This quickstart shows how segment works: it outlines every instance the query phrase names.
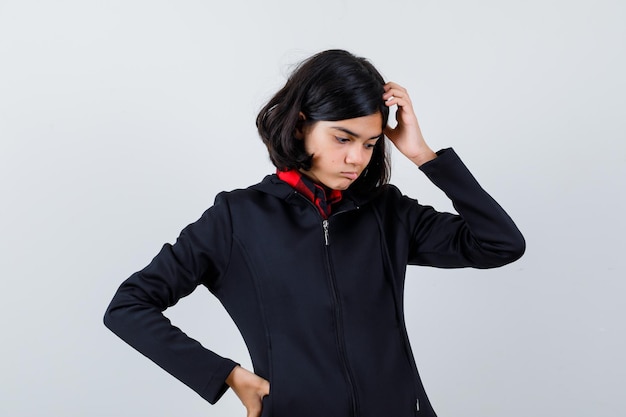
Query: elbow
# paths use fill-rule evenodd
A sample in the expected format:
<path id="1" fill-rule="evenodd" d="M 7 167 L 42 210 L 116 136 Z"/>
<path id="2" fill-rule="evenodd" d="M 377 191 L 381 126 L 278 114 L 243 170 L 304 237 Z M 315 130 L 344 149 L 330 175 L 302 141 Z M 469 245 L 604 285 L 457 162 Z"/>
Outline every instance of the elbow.
<path id="1" fill-rule="evenodd" d="M 526 248 L 525 240 L 520 232 L 512 235 L 508 235 L 506 241 L 501 240 L 500 242 L 487 245 L 480 245 L 481 249 L 476 252 L 482 254 L 475 258 L 472 266 L 483 269 L 497 268 L 514 262 L 521 258 L 525 252 Z"/>
<path id="2" fill-rule="evenodd" d="M 107 328 L 115 333 L 115 329 L 117 328 L 116 318 L 115 315 L 112 310 L 110 304 L 108 308 L 107 308 L 103 317 L 103 323 Z"/>
<path id="3" fill-rule="evenodd" d="M 499 267 L 516 261 L 521 258 L 524 254 L 526 250 L 526 243 L 524 238 L 521 233 L 517 232 L 507 244 L 506 249 L 501 250 L 501 261 Z"/>
<path id="4" fill-rule="evenodd" d="M 511 244 L 511 248 L 509 249 L 508 254 L 507 263 L 515 262 L 516 261 L 523 256 L 526 251 L 526 241 L 522 235 L 520 234 L 518 239 L 517 239 Z"/>
<path id="5" fill-rule="evenodd" d="M 125 311 L 126 310 L 118 299 L 117 300 L 117 295 L 115 296 L 107 308 L 104 314 L 103 319 L 103 324 L 110 330 L 114 333 L 119 336 L 121 331 L 125 326 L 127 319 L 127 315 Z"/>
<path id="6" fill-rule="evenodd" d="M 524 254 L 526 250 L 526 243 L 524 238 L 520 233 L 513 252 L 513 260 L 511 261 L 515 261 L 521 258 Z"/>
<path id="7" fill-rule="evenodd" d="M 123 340 L 128 341 L 138 329 L 136 324 L 129 315 L 127 309 L 117 306 L 109 306 L 106 311 L 103 318 L 103 322 L 106 328 L 107 328 L 114 334 Z"/>

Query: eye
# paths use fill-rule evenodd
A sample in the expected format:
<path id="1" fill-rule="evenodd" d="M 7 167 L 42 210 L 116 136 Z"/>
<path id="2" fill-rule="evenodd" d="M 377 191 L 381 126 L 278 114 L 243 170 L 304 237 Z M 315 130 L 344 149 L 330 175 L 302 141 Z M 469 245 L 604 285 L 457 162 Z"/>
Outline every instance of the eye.
<path id="1" fill-rule="evenodd" d="M 366 149 L 371 150 L 373 150 L 374 149 L 376 144 L 374 143 L 366 143 L 365 145 Z"/>
<path id="2" fill-rule="evenodd" d="M 335 136 L 335 139 L 340 143 L 346 143 L 350 142 L 350 139 L 346 138 L 340 137 Z"/>

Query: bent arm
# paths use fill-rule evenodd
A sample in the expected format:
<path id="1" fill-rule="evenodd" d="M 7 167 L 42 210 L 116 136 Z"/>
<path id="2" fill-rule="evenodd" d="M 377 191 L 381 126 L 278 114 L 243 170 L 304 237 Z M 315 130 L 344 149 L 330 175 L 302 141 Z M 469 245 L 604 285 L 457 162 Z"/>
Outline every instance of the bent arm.
<path id="1" fill-rule="evenodd" d="M 413 204 L 408 215 L 411 229 L 413 245 L 410 252 L 409 263 L 447 268 L 456 267 L 465 267 L 488 268 L 501 266 L 514 261 L 521 257 L 525 250 L 525 241 L 520 231 L 510 217 L 502 208 L 478 183 L 474 177 L 452 149 L 438 151 L 438 157 L 420 166 L 429 179 L 449 197 L 458 215 L 447 213 L 439 213 L 430 207 Z"/>
<path id="2" fill-rule="evenodd" d="M 430 207 L 422 206 L 415 201 L 405 197 L 398 204 L 398 214 L 402 221 L 408 223 L 412 243 L 408 263 L 441 267 L 461 267 L 468 266 L 483 268 L 500 266 L 518 259 L 524 253 L 525 243 L 521 234 L 509 216 L 480 186 L 452 149 L 443 150 L 435 154 L 425 142 L 407 90 L 394 82 L 385 84 L 383 98 L 387 106 L 397 105 L 396 119 L 398 124 L 393 128 L 387 125 L 385 133 L 401 153 L 418 166 L 429 178 L 437 186 L 450 198 L 459 215 L 437 212 Z"/>
<path id="3" fill-rule="evenodd" d="M 199 220 L 184 229 L 174 245 L 166 244 L 148 266 L 132 275 L 121 284 L 107 309 L 104 318 L 105 325 L 122 339 L 196 392 L 211 403 L 215 403 L 227 389 L 226 378 L 237 364 L 212 352 L 174 326 L 162 313 L 167 308 L 177 303 L 179 299 L 189 294 L 200 284 L 217 285 L 227 266 L 230 243 L 229 218 L 223 214 L 224 210 L 216 205 L 205 212 Z"/>

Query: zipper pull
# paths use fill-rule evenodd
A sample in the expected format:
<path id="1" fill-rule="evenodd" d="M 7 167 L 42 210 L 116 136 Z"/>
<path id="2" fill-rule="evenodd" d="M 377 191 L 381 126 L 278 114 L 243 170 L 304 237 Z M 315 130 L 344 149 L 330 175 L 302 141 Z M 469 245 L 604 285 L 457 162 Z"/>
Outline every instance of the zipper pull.
<path id="1" fill-rule="evenodd" d="M 322 224 L 324 232 L 325 245 L 328 246 L 329 244 L 329 231 L 328 220 L 326 219 L 324 220 L 323 220 Z"/>

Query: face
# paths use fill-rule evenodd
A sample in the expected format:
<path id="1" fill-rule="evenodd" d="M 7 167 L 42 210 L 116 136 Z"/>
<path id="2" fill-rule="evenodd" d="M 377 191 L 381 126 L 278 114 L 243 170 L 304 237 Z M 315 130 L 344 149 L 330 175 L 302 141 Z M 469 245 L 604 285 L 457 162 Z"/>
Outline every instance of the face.
<path id="1" fill-rule="evenodd" d="M 382 117 L 380 113 L 356 118 L 337 121 L 320 121 L 305 126 L 299 134 L 299 138 L 303 140 L 307 154 L 313 155 L 312 166 L 310 170 L 302 170 L 303 174 L 308 176 L 315 182 L 337 190 L 345 190 L 360 176 L 372 157 L 374 146 L 382 134 Z"/>

